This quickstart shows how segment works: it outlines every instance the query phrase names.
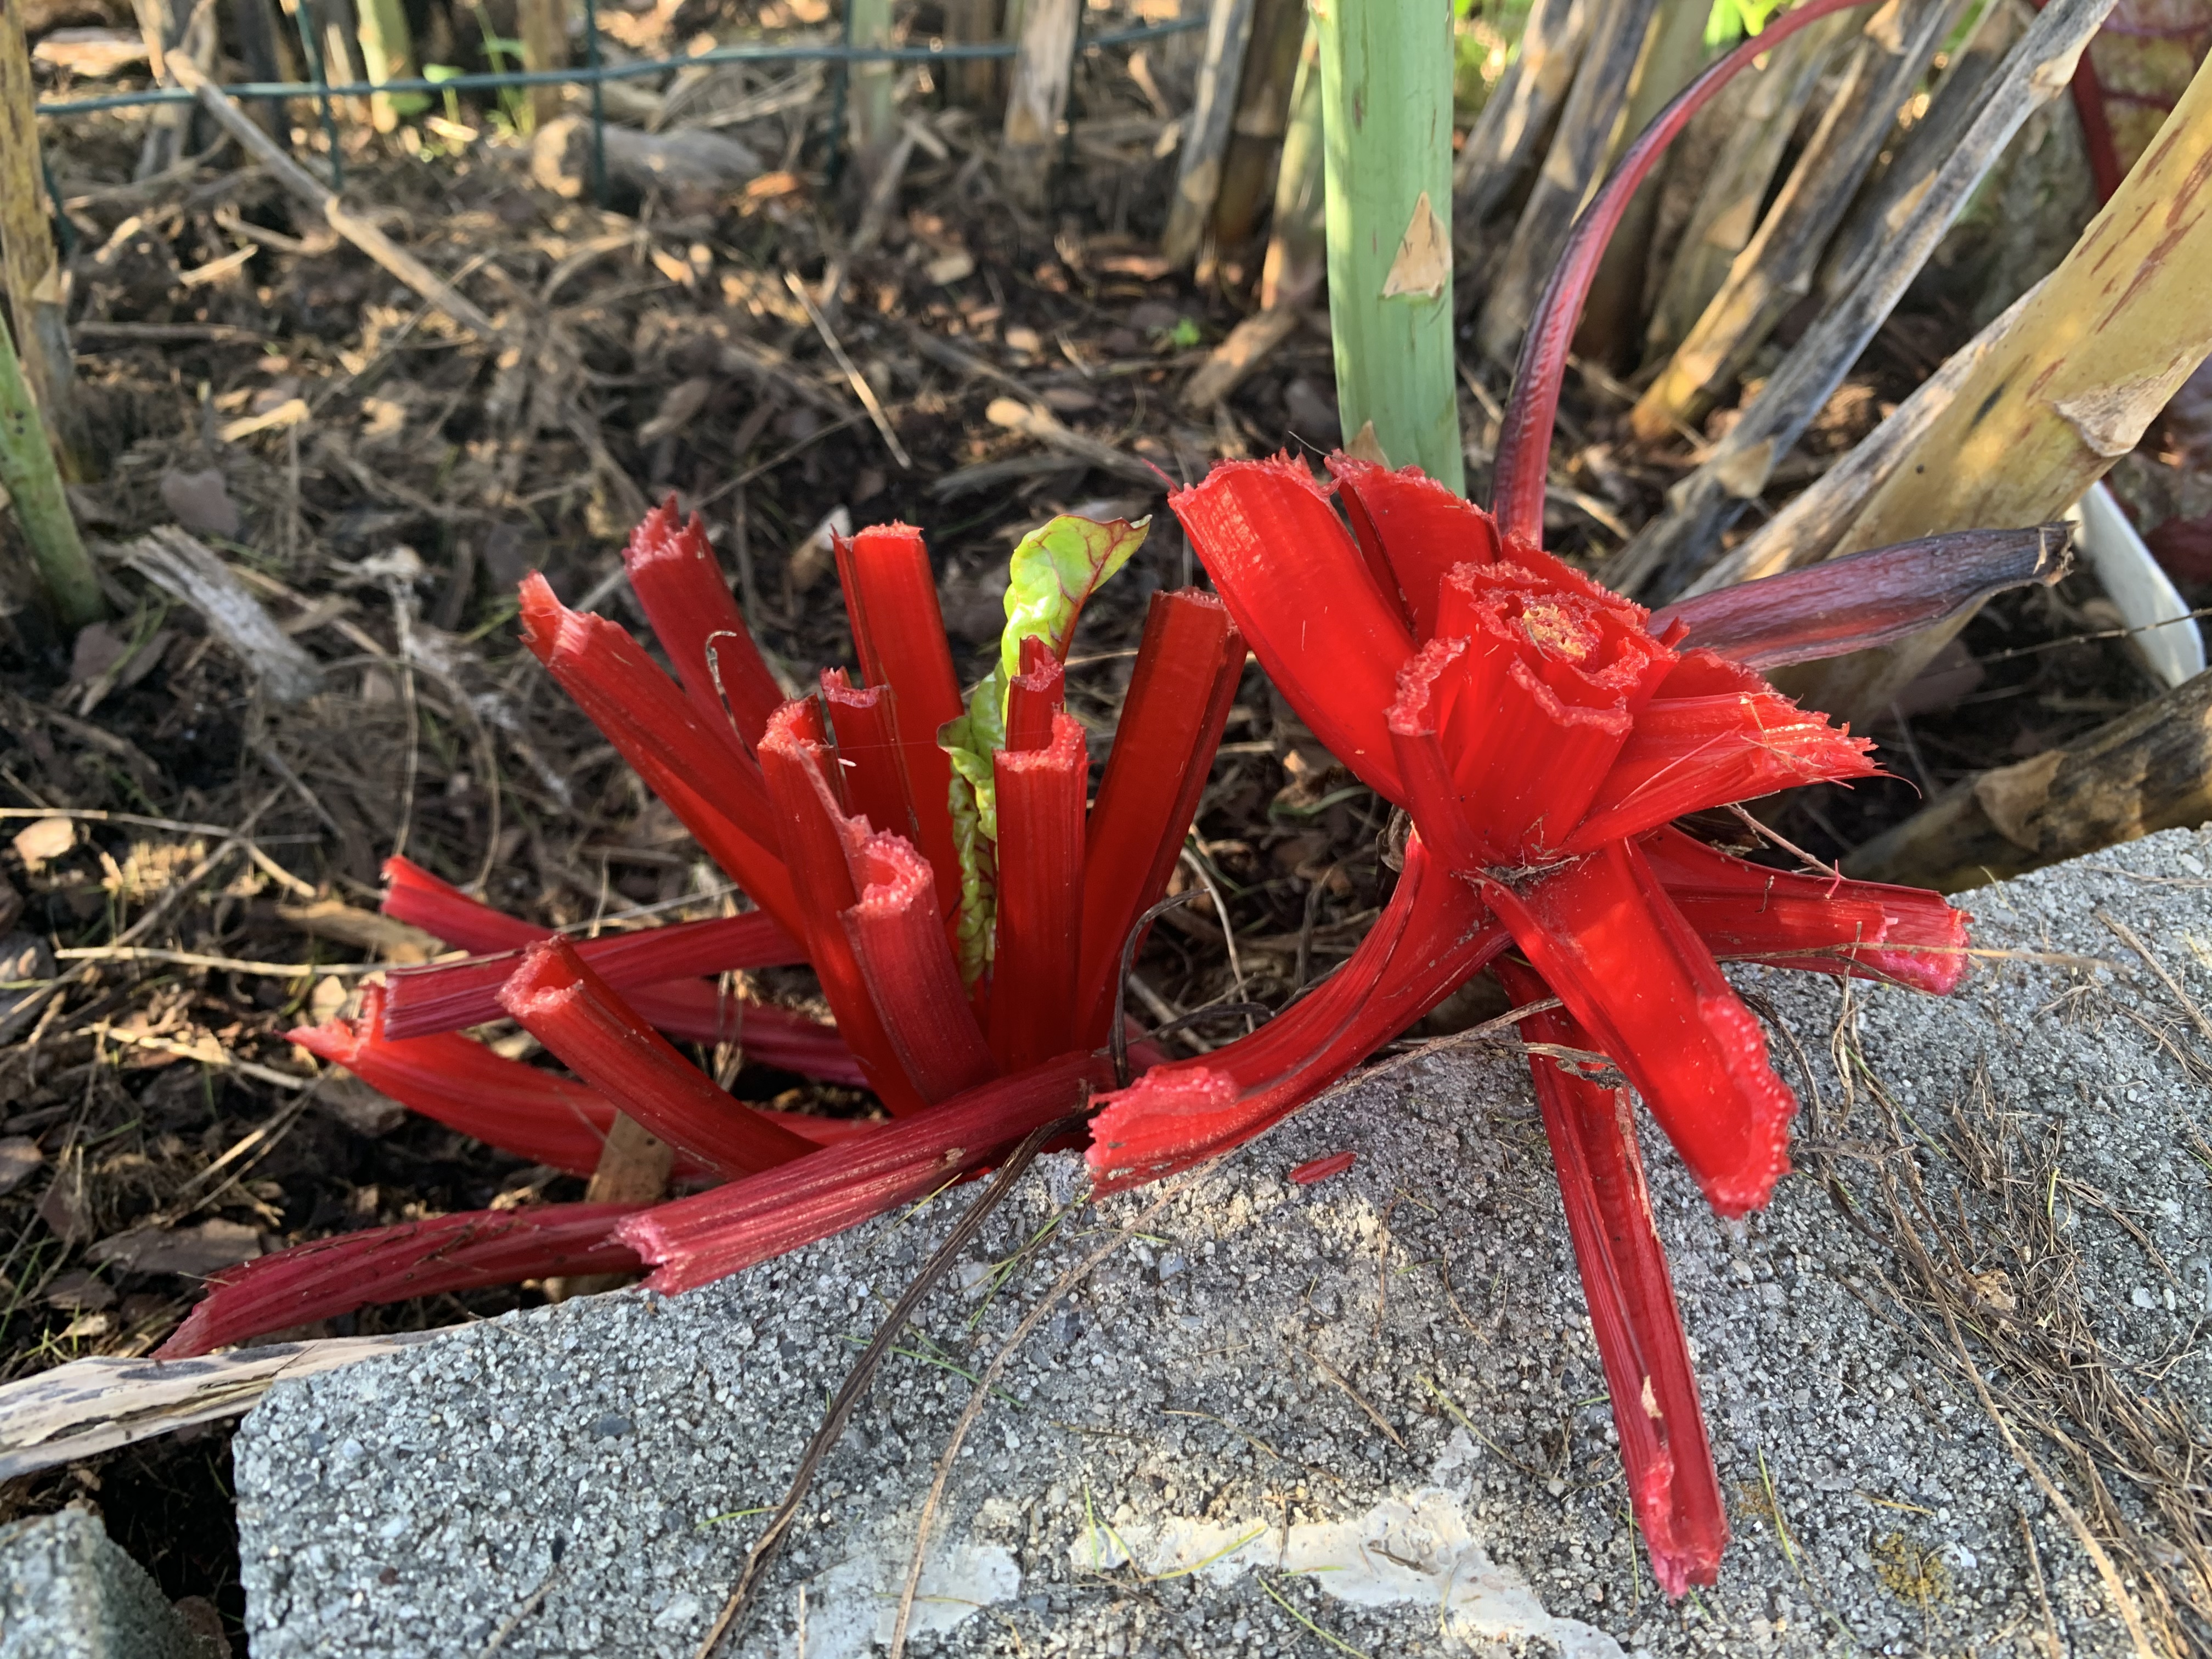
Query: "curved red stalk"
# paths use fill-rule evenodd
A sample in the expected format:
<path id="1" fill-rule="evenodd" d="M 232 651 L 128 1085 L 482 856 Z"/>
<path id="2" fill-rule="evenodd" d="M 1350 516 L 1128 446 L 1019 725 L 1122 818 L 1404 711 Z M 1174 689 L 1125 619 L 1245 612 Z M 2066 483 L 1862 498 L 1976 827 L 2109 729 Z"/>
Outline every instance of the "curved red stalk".
<path id="1" fill-rule="evenodd" d="M 1447 872 L 1417 836 L 1407 843 L 1405 866 L 1389 902 L 1342 969 L 1253 1033 L 1198 1060 L 1155 1066 L 1127 1089 L 1102 1097 L 1087 1159 L 1098 1193 L 1120 1190 L 1191 1165 L 1242 1144 L 1309 1101 L 1373 1051 L 1419 1018 L 1509 944 L 1504 930 L 1493 925 L 1471 885 Z"/>
<path id="2" fill-rule="evenodd" d="M 1692 1583 L 1713 1584 L 1729 1534 L 1686 1342 L 1662 1244 L 1656 1236 L 1627 1091 L 1602 1087 L 1553 1058 L 1530 1056 L 1532 1079 L 1558 1172 L 1572 1242 L 1607 1386 L 1632 1499 L 1655 1572 L 1668 1595 L 1680 1598 Z M 1558 1009 L 1525 1018 L 1520 1030 L 1531 1041 L 1587 1049 L 1592 1039 L 1572 1018 Z M 1517 1005 L 1544 1000 L 1548 989 L 1535 974 L 1508 958 L 1498 964 L 1499 975 Z"/>
<path id="3" fill-rule="evenodd" d="M 282 1328 L 354 1312 L 363 1306 L 548 1277 L 632 1272 L 640 1265 L 636 1251 L 612 1236 L 615 1225 L 639 1206 L 622 1204 L 574 1204 L 521 1210 L 472 1212 L 350 1233 L 295 1247 L 212 1275 L 210 1292 L 158 1351 L 156 1359 L 187 1358 Z"/>
<path id="4" fill-rule="evenodd" d="M 766 912 L 753 913 L 572 940 L 579 957 L 613 988 L 623 991 L 706 975 L 805 962 L 805 951 Z M 515 964 L 509 952 L 493 958 L 393 969 L 386 973 L 390 995 L 387 1017 L 392 1035 L 403 1036 L 457 1030 L 501 1018 L 496 994 Z"/>
<path id="5" fill-rule="evenodd" d="M 1083 902 L 1073 1047 L 1095 1048 L 1109 1040 L 1121 952 L 1136 919 L 1162 896 L 1198 808 L 1243 668 L 1245 644 L 1218 598 L 1195 589 L 1153 594 L 1115 735 L 1087 823 L 1082 887 Z"/>
<path id="6" fill-rule="evenodd" d="M 1043 749 L 1052 741 L 1054 717 L 1065 711 L 1064 668 L 1045 640 L 1027 635 L 1020 642 L 1022 672 L 1008 682 L 1006 749 L 1018 752 Z"/>
<path id="7" fill-rule="evenodd" d="M 735 1100 L 684 1059 L 594 973 L 565 939 L 555 939 L 530 945 L 499 994 L 501 1006 L 574 1072 L 656 1136 L 729 1174 L 755 1173 L 813 1151 L 813 1144 Z"/>
<path id="8" fill-rule="evenodd" d="M 1467 640 L 1431 639 L 1399 672 L 1398 695 L 1386 720 L 1405 789 L 1407 811 L 1424 830 L 1433 853 L 1452 869 L 1473 870 L 1487 862 L 1484 848 L 1470 824 L 1465 800 L 1438 738 L 1438 731 L 1464 682 Z"/>
<path id="9" fill-rule="evenodd" d="M 868 1136 L 758 1176 L 638 1213 L 623 1224 L 620 1237 L 658 1270 L 646 1281 L 650 1289 L 673 1295 L 823 1237 L 936 1190 L 962 1175 L 987 1167 L 1032 1131 L 1080 1108 L 1089 1092 L 1111 1081 L 1110 1066 L 1096 1056 L 1072 1053 L 1023 1073 L 994 1081 L 917 1116 L 879 1127 Z"/>
<path id="10" fill-rule="evenodd" d="M 768 718 L 786 698 L 757 650 L 698 515 L 682 520 L 672 493 L 662 506 L 650 511 L 634 532 L 623 553 L 629 580 L 662 648 L 674 664 L 687 696 L 708 729 L 719 734 L 732 732 L 748 754 L 757 745 Z"/>
<path id="11" fill-rule="evenodd" d="M 901 523 L 866 528 L 850 540 L 837 538 L 833 545 L 860 665 L 869 685 L 889 685 L 896 700 L 899 738 L 905 753 L 921 848 L 934 874 L 940 914 L 957 915 L 960 892 L 960 867 L 950 809 L 951 763 L 936 742 L 939 729 L 963 713 L 933 572 L 921 532 Z"/>
<path id="12" fill-rule="evenodd" d="M 1052 717 L 1050 745 L 1019 752 L 1001 749 L 994 757 L 997 798 L 998 902 L 989 1017 L 991 1047 L 1004 1071 L 1018 1071 L 1070 1048 L 1074 1022 L 1081 927 L 1088 753 L 1082 724 L 1063 712 Z"/>
<path id="13" fill-rule="evenodd" d="M 1940 996 L 1954 991 L 1968 969 L 1966 915 L 1929 890 L 1771 869 L 1732 857 L 1674 828 L 1663 828 L 1639 839 L 1640 848 L 1674 902 L 1717 957 L 1755 959 L 1773 965 L 1839 975 L 1868 975 Z"/>
<path id="14" fill-rule="evenodd" d="M 1414 645 L 1396 593 L 1386 597 L 1323 489 L 1299 461 L 1280 456 L 1269 460 L 1218 463 L 1200 483 L 1170 493 L 1170 505 L 1203 556 L 1218 591 L 1267 672 L 1297 702 L 1316 736 L 1338 761 L 1394 803 L 1402 795 L 1383 715 L 1394 698 L 1395 670 L 1413 653 Z M 1326 687 L 1326 695 L 1299 695 Z"/>
<path id="15" fill-rule="evenodd" d="M 784 848 L 801 913 L 809 955 L 844 1038 L 879 1097 L 893 1114 L 920 1111 L 927 1103 L 908 1078 L 884 1025 L 841 917 L 860 902 L 848 860 L 848 823 L 831 787 L 828 769 L 835 763 L 826 742 L 818 706 L 811 700 L 786 703 L 771 717 L 758 750 L 769 793 L 784 821 Z"/>
<path id="16" fill-rule="evenodd" d="M 757 766 L 700 721 L 683 694 L 620 627 L 597 616 L 568 611 L 542 577 L 533 574 L 521 586 L 525 641 L 596 726 L 714 858 L 753 899 L 796 937 L 804 927 L 779 854 L 781 830 Z"/>
<path id="17" fill-rule="evenodd" d="M 1492 508 L 1500 533 L 1540 544 L 1551 441 L 1563 380 L 1576 331 L 1606 246 L 1639 185 L 1682 128 L 1734 76 L 1757 58 L 1818 19 L 1870 0 L 1808 0 L 1769 21 L 1764 30 L 1701 72 L 1626 149 L 1605 182 L 1577 219 L 1536 306 L 1523 341 L 1496 457 Z"/>
<path id="18" fill-rule="evenodd" d="M 1769 1064 L 1762 1030 L 1632 842 L 1613 842 L 1593 854 L 1517 884 L 1482 878 L 1482 894 L 1546 981 L 1637 1088 L 1717 1212 L 1734 1218 L 1763 1205 L 1788 1164 L 1786 1136 L 1796 1099 Z"/>
<path id="19" fill-rule="evenodd" d="M 895 695 L 886 684 L 854 689 L 843 669 L 829 669 L 820 674 L 821 696 L 828 709 L 842 793 L 849 813 L 866 818 L 872 829 L 912 840 L 917 834 L 917 817 L 897 722 Z"/>
<path id="20" fill-rule="evenodd" d="M 988 1080 L 999 1071 L 975 1017 L 938 911 L 928 865 L 908 842 L 890 834 L 876 834 L 848 848 L 848 860 L 859 900 L 840 915 L 842 927 L 902 1070 L 923 1100 L 933 1105 Z"/>
<path id="21" fill-rule="evenodd" d="M 1436 635 L 1440 589 L 1452 568 L 1462 563 L 1488 564 L 1499 558 L 1500 541 L 1490 516 L 1413 466 L 1396 471 L 1340 453 L 1329 456 L 1327 464 L 1339 487 L 1339 495 L 1371 569 L 1387 569 L 1403 602 L 1416 641 L 1425 642 Z"/>

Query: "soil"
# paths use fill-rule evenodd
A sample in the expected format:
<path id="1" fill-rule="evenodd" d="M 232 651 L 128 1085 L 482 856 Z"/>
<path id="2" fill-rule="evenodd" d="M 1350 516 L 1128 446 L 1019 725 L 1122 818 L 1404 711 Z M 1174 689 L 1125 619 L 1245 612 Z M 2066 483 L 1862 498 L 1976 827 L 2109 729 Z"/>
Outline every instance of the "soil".
<path id="1" fill-rule="evenodd" d="M 1068 678 L 1073 712 L 1110 726 L 1150 592 L 1198 579 L 1159 490 L 1058 455 L 992 422 L 991 402 L 1017 390 L 1073 428 L 1188 480 L 1218 458 L 1338 442 L 1326 330 L 1296 333 L 1206 422 L 1176 412 L 1180 384 L 1253 304 L 1257 249 L 1213 257 L 1195 279 L 1155 257 L 1174 162 L 1156 155 L 1169 110 L 1188 103 L 1189 54 L 1159 48 L 1139 79 L 1120 54 L 1079 58 L 1069 141 L 1044 216 L 1020 211 L 995 182 L 994 134 L 915 99 L 925 128 L 874 247 L 847 254 L 860 182 L 831 175 L 829 94 L 720 129 L 765 159 L 743 189 L 592 204 L 467 103 L 407 139 L 346 127 L 348 199 L 489 312 L 528 331 L 535 353 L 490 351 L 299 211 L 268 173 L 219 153 L 166 182 L 133 185 L 137 112 L 48 123 L 48 160 L 69 228 L 79 374 L 102 476 L 76 487 L 80 520 L 111 545 L 180 521 L 238 568 L 325 672 L 325 691 L 291 708 L 270 706 L 193 614 L 110 565 L 113 619 L 66 648 L 26 611 L 0 668 L 0 909 L 52 950 L 98 952 L 161 906 L 139 948 L 261 967 L 81 955 L 40 963 L 21 1019 L 0 989 L 0 1135 L 32 1142 L 39 1158 L 0 1197 L 0 1381 L 85 1355 L 149 1352 L 181 1319 L 210 1266 L 98 1249 L 136 1226 L 221 1227 L 241 1253 L 456 1210 L 580 1196 L 582 1185 L 340 1087 L 300 1098 L 308 1065 L 283 1034 L 336 1009 L 392 938 L 374 929 L 380 861 L 395 850 L 545 925 L 714 912 L 724 883 L 517 641 L 514 587 L 529 570 L 643 633 L 615 550 L 646 502 L 669 494 L 703 513 L 763 647 L 796 689 L 852 653 L 818 526 L 841 508 L 854 525 L 901 518 L 927 531 L 963 667 L 976 672 L 997 637 L 1005 559 L 1018 535 L 1056 511 L 1157 515 L 1146 549 L 1088 611 Z M 1199 817 L 1199 859 L 1239 946 L 1233 963 L 1212 899 L 1168 914 L 1138 966 L 1161 1020 L 1220 999 L 1277 1004 L 1348 953 L 1387 890 L 1386 809 L 1337 770 L 1252 670 Z M 2150 695 L 2106 600 L 2079 578 L 1993 604 L 1965 635 L 1948 682 L 1917 687 L 1883 738 L 1892 779 L 1799 795 L 1777 823 L 1822 857 L 1863 842 L 1956 777 L 2064 742 Z M 240 1628 L 226 1433 L 214 1431 L 132 1449 L 0 1489 L 0 1518 L 87 1496 L 172 1594 L 208 1596 Z M 1973 330 L 1965 311 L 1934 306 L 1894 318 L 1780 478 L 1802 485 Z M 1558 466 L 1632 528 L 1689 463 L 1613 436 L 1622 409 L 1576 383 Z M 299 1335 L 449 1325 L 544 1300 L 529 1286 L 371 1309 Z M 783 278 L 794 270 L 818 291 L 833 263 L 845 270 L 831 329 L 914 461 L 899 465 Z M 833 1114 L 872 1111 L 866 1097 L 749 1064 L 733 1083 L 739 1096 Z M 1595 569 L 1620 538 L 1582 512 L 1558 509 L 1554 550 Z M 68 848 L 31 858 L 7 838 L 52 810 L 83 811 Z M 760 975 L 763 994 L 804 1005 L 813 986 L 798 971 Z M 669 42 L 708 25 L 691 7 L 654 15 Z M 1438 1014 L 1431 1032 L 1489 1006 L 1480 986 Z M 787 84 L 737 77 L 713 93 L 732 102 Z M 402 629 L 441 671 L 403 670 Z"/>

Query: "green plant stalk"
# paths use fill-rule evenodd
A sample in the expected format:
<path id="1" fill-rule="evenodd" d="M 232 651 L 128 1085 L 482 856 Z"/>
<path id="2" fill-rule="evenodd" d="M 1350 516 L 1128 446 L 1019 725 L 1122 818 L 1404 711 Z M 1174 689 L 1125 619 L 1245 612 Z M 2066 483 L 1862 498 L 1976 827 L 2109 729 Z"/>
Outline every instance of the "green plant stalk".
<path id="1" fill-rule="evenodd" d="M 1453 21 L 1450 8 L 1403 0 L 1319 0 L 1312 12 L 1320 44 L 1325 156 L 1328 276 L 1340 419 L 1348 438 L 1369 426 L 1392 465 L 1415 464 L 1458 493 L 1465 487 L 1455 380 L 1450 255 Z"/>
<path id="2" fill-rule="evenodd" d="M 62 623 L 72 630 L 100 618 L 106 610 L 99 582 L 69 507 L 61 475 L 38 410 L 23 376 L 9 329 L 0 324 L 0 485 L 6 489 L 41 581 Z"/>

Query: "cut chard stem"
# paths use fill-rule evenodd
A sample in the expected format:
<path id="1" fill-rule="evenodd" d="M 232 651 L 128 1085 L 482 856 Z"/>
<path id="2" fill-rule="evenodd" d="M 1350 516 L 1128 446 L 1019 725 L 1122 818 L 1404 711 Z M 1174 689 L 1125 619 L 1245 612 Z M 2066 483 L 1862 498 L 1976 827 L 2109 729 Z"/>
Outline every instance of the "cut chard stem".
<path id="1" fill-rule="evenodd" d="M 867 1079 L 836 1030 L 786 1009 L 738 1002 L 714 983 L 679 979 L 662 983 L 623 984 L 632 1006 L 659 1030 L 685 1040 L 710 1042 L 741 1041 L 754 1058 L 815 1079 L 855 1086 L 869 1086 Z M 383 911 L 471 952 L 511 953 L 555 932 L 505 915 L 468 896 L 404 858 L 394 857 L 383 868 L 388 884 Z M 500 1018 L 495 994 L 513 964 L 453 964 L 392 975 L 384 1030 L 392 1038 L 428 1036 Z M 579 945 L 588 962 L 600 945 L 613 951 L 617 940 L 603 939 Z M 760 912 L 735 921 L 757 923 Z M 724 963 L 717 971 L 748 964 Z"/>
<path id="2" fill-rule="evenodd" d="M 1788 1170 L 1787 1133 L 1796 1100 L 1768 1062 L 1764 1033 L 1634 844 L 1618 841 L 1522 884 L 1480 878 L 1483 896 L 1547 984 L 1641 1094 L 1717 1211 L 1734 1218 L 1765 1204 L 1775 1181 Z"/>
<path id="3" fill-rule="evenodd" d="M 1073 1022 L 1079 962 L 1088 762 L 1084 728 L 1074 718 L 1062 713 L 1051 715 L 1049 744 L 1020 750 L 1001 750 L 994 757 L 997 793 L 999 878 L 996 937 L 989 1018 L 992 1049 L 1006 1072 L 1019 1071 L 1066 1049 Z"/>
<path id="4" fill-rule="evenodd" d="M 573 940 L 578 956 L 612 988 L 624 991 L 700 976 L 805 962 L 805 951 L 778 923 L 763 911 Z M 515 964 L 511 952 L 490 959 L 392 969 L 386 975 L 392 995 L 387 1012 L 396 1036 L 456 1030 L 499 1018 L 497 992 Z"/>
<path id="5" fill-rule="evenodd" d="M 683 693 L 619 626 L 595 615 L 574 613 L 562 605 L 541 576 L 532 574 L 522 585 L 521 601 L 526 642 L 589 717 L 714 858 L 755 901 L 796 937 L 802 930 L 797 902 L 779 857 L 780 825 L 756 765 L 702 721 Z"/>
<path id="6" fill-rule="evenodd" d="M 1570 1231 L 1607 1382 L 1632 1500 L 1656 1575 L 1668 1595 L 1679 1598 L 1692 1583 L 1713 1584 L 1729 1534 L 1681 1321 L 1662 1245 L 1656 1233 L 1627 1091 L 1603 1087 L 1553 1058 L 1530 1056 L 1532 1079 L 1559 1175 Z M 1594 1040 L 1564 1009 L 1528 1016 L 1520 1027 L 1530 1041 L 1587 1050 Z M 1498 974 L 1517 1005 L 1548 1000 L 1549 988 L 1534 973 L 1508 958 L 1498 964 Z"/>
<path id="7" fill-rule="evenodd" d="M 839 917 L 876 1011 L 905 1074 L 922 1099 L 933 1105 L 988 1081 L 999 1070 L 970 1006 L 937 907 L 928 866 L 909 842 L 886 833 L 861 837 L 848 832 L 848 858 L 859 898 Z"/>
<path id="8" fill-rule="evenodd" d="M 1112 1081 L 1108 1062 L 1092 1054 L 1067 1054 L 1027 1072 L 990 1082 L 913 1118 L 878 1127 L 866 1137 L 705 1193 L 639 1212 L 621 1234 L 655 1270 L 647 1288 L 673 1295 L 830 1235 L 993 1164 L 1032 1131 L 1082 1107 L 1091 1091 Z"/>
<path id="9" fill-rule="evenodd" d="M 843 1036 L 884 1103 L 894 1115 L 918 1111 L 929 1103 L 905 1073 L 842 919 L 860 902 L 848 858 L 848 824 L 835 791 L 830 772 L 835 764 L 817 702 L 805 701 L 786 703 L 771 718 L 758 750 L 769 789 L 783 821 L 783 845 L 812 963 Z"/>
<path id="10" fill-rule="evenodd" d="M 655 1136 L 729 1174 L 755 1173 L 812 1152 L 812 1143 L 738 1102 L 679 1054 L 605 982 L 564 939 L 530 945 L 500 994 L 501 1006 L 573 1071 Z"/>
<path id="11" fill-rule="evenodd" d="M 899 729 L 895 694 L 887 684 L 854 689 L 845 670 L 823 670 L 820 679 L 822 698 L 828 710 L 838 770 L 840 789 L 849 814 L 866 818 L 873 829 L 912 841 L 918 836 L 918 818 Z"/>
<path id="12" fill-rule="evenodd" d="M 641 1264 L 635 1249 L 612 1236 L 615 1226 L 638 1206 L 575 1204 L 509 1211 L 478 1211 L 349 1233 L 297 1246 L 216 1273 L 210 1278 L 211 1291 L 156 1352 L 157 1359 L 188 1358 L 283 1328 L 351 1313 L 365 1306 L 550 1277 L 635 1273 Z"/>
<path id="13" fill-rule="evenodd" d="M 1022 751 L 1044 749 L 1053 741 L 1054 717 L 1065 712 L 1064 670 L 1048 641 L 1033 635 L 1021 640 L 1021 673 L 1009 679 L 1006 749 Z"/>
<path id="14" fill-rule="evenodd" d="M 953 915 L 959 900 L 959 867 L 950 807 L 952 768 L 936 741 L 939 728 L 963 712 L 934 578 L 921 532 L 902 524 L 867 527 L 852 538 L 836 538 L 835 554 L 857 655 L 867 684 L 889 686 L 895 700 L 899 739 L 904 750 L 921 848 L 933 872 L 941 914 Z"/>
<path id="15" fill-rule="evenodd" d="M 664 651 L 675 665 L 686 695 L 708 729 L 719 734 L 733 734 L 746 755 L 757 747 L 769 717 L 786 699 L 754 642 L 698 516 L 682 521 L 672 494 L 662 506 L 651 511 L 633 533 L 623 556 L 629 580 Z"/>
<path id="16" fill-rule="evenodd" d="M 1141 950 L 1142 937 L 1130 944 L 1129 932 L 1164 894 L 1201 798 L 1243 669 L 1245 643 L 1218 598 L 1195 589 L 1153 595 L 1121 714 L 1085 830 L 1074 1047 L 1095 1048 L 1110 1037 L 1124 949 Z"/>

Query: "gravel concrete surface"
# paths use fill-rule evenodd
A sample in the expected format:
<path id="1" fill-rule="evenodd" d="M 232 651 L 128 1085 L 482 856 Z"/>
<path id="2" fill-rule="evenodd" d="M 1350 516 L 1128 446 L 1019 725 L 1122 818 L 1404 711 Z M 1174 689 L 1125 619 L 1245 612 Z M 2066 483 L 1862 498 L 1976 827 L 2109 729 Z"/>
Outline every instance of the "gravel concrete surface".
<path id="1" fill-rule="evenodd" d="M 143 1568 L 109 1537 L 100 1518 L 87 1510 L 70 1508 L 0 1527 L 0 1659 L 210 1659 L 218 1645 L 195 1633 Z"/>
<path id="2" fill-rule="evenodd" d="M 1966 897 L 1986 958 L 1951 1001 L 1753 968 L 1736 975 L 1771 1011 L 1777 1055 L 1803 1098 L 1798 1164 L 1767 1212 L 1737 1227 L 1717 1222 L 1654 1131 L 1645 1147 L 1735 1532 L 1719 1584 L 1670 1606 L 1657 1592 L 1629 1522 L 1606 1396 L 1524 1061 L 1492 1044 L 1434 1053 L 1340 1092 L 1184 1184 L 1088 1204 L 1072 1156 L 1033 1170 L 917 1319 L 827 1464 L 759 1605 L 727 1652 L 847 1659 L 885 1638 L 935 1468 L 980 1371 L 1064 1269 L 1115 1237 L 1126 1241 L 1054 1307 L 1008 1365 L 969 1436 L 934 1522 L 909 1650 L 919 1656 L 1520 1653 L 2129 1653 L 2133 1644 L 2076 1529 L 2011 1445 L 2107 1543 L 2112 1576 L 2155 1640 L 2173 1506 L 2105 1467 L 2108 1508 L 2033 1419 L 2145 1461 L 2212 1451 L 2211 1307 L 2212 842 L 2173 831 Z M 861 1343 L 975 1191 L 969 1188 L 681 1298 L 627 1292 L 500 1318 L 400 1355 L 274 1388 L 235 1440 L 243 1563 L 254 1656 L 691 1654 Z M 2035 1359 L 2070 1322 L 2102 1348 L 2109 1390 L 2089 1401 Z M 1914 1175 L 1929 1269 L 1917 1276 L 1881 1189 Z M 1352 1149 L 1353 1169 L 1308 1188 L 1285 1179 L 1304 1161 Z M 2051 1225 L 2030 1241 L 1991 1219 L 2008 1194 Z M 1948 1297 L 1990 1397 L 1960 1364 L 1930 1287 Z"/>

